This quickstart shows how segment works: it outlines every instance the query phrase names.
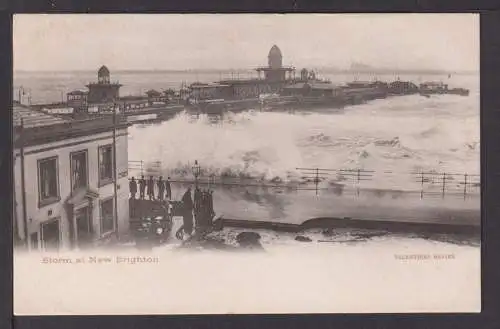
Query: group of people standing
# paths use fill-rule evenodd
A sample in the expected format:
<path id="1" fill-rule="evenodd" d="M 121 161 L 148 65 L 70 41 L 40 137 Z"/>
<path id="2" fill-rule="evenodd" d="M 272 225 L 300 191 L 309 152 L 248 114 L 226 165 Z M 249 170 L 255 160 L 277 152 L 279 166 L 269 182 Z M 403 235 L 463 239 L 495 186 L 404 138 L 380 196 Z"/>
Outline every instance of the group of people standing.
<path id="1" fill-rule="evenodd" d="M 182 197 L 183 213 L 183 225 L 177 233 L 177 237 L 182 229 L 186 235 L 192 235 L 194 224 L 197 232 L 202 232 L 209 228 L 212 224 L 212 220 L 215 215 L 213 203 L 213 191 L 209 190 L 202 190 L 196 187 L 192 198 L 192 192 L 190 186 Z M 193 221 L 193 214 L 194 216 L 194 222 Z"/>
<path id="2" fill-rule="evenodd" d="M 203 190 L 196 186 L 193 194 L 190 186 L 182 197 L 181 204 L 181 209 L 183 220 L 183 226 L 177 231 L 176 236 L 181 240 L 184 233 L 190 237 L 195 229 L 198 232 L 205 232 L 212 224 L 213 219 L 215 215 L 213 200 L 213 190 Z M 132 176 L 129 183 L 130 194 L 132 199 L 136 199 L 136 195 L 139 190 L 139 199 L 143 200 L 147 197 L 151 200 L 159 200 L 157 201 L 171 200 L 172 195 L 170 181 L 170 176 L 165 181 L 161 175 L 156 181 L 151 175 L 147 180 L 142 176 L 137 180 Z"/>
<path id="3" fill-rule="evenodd" d="M 129 183 L 129 187 L 132 199 L 136 198 L 137 191 L 139 185 L 139 199 L 145 199 L 146 194 L 150 200 L 158 200 L 162 201 L 165 197 L 169 201 L 171 198 L 171 194 L 170 177 L 166 178 L 168 179 L 164 181 L 162 176 L 160 176 L 156 183 L 152 175 L 147 181 L 145 179 L 143 174 L 140 179 L 136 181 L 134 177 L 132 177 Z M 157 186 L 158 191 L 157 198 L 155 196 L 155 186 Z"/>

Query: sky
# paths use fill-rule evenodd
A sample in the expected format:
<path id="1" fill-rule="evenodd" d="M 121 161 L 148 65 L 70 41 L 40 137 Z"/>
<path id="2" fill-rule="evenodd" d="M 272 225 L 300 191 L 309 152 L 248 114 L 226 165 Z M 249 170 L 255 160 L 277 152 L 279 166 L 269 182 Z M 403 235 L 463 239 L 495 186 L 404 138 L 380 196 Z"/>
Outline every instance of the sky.
<path id="1" fill-rule="evenodd" d="M 112 70 L 174 70 L 197 69 L 243 69 L 266 65 L 269 50 L 275 43 L 282 51 L 284 65 L 313 68 L 317 67 L 348 68 L 353 61 L 377 67 L 396 69 L 432 69 L 456 71 L 479 70 L 479 16 L 475 14 L 442 14 L 288 14 L 282 15 L 264 14 L 94 14 L 23 14 L 14 16 L 14 70 L 54 71 L 77 70 L 94 70 L 104 64 Z"/>

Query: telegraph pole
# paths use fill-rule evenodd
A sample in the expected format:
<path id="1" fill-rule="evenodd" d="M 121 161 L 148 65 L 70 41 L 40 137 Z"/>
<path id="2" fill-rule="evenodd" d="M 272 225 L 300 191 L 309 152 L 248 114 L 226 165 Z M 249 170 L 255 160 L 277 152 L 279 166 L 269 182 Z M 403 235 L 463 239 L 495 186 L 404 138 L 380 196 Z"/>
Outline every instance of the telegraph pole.
<path id="1" fill-rule="evenodd" d="M 113 110 L 113 161 L 114 191 L 114 216 L 115 226 L 117 237 L 119 237 L 118 219 L 117 200 L 118 202 L 117 193 L 117 180 L 118 178 L 117 173 L 116 152 L 116 123 L 117 115 L 116 110 L 116 106 L 114 103 Z"/>
<path id="2" fill-rule="evenodd" d="M 26 205 L 27 201 L 26 194 L 26 188 L 25 165 L 25 161 L 24 138 L 24 118 L 21 118 L 20 137 L 19 136 L 20 147 L 21 183 L 22 198 L 23 222 L 25 239 L 25 243 L 27 250 L 29 247 L 29 241 L 27 213 L 27 209 Z"/>
<path id="3" fill-rule="evenodd" d="M 18 96 L 19 104 L 23 105 L 22 104 L 22 92 L 24 92 L 23 86 L 20 86 L 19 90 L 18 91 Z"/>

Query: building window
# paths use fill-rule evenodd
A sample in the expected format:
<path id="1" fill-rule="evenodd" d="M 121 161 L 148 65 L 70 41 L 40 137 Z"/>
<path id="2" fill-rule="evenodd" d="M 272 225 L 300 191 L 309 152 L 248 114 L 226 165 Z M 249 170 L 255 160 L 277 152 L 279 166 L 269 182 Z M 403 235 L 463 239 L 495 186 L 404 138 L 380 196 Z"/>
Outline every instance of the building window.
<path id="1" fill-rule="evenodd" d="M 101 201 L 101 235 L 103 235 L 110 232 L 114 230 L 114 201 L 112 198 L 107 200 Z"/>
<path id="2" fill-rule="evenodd" d="M 41 206 L 56 202 L 59 200 L 59 189 L 58 174 L 57 157 L 47 159 L 39 160 L 38 163 L 39 192 L 39 206 Z"/>
<path id="3" fill-rule="evenodd" d="M 81 151 L 79 152 L 71 153 L 70 157 L 71 159 L 71 178 L 72 190 L 74 190 L 88 186 L 88 170 L 87 155 L 87 151 Z"/>
<path id="4" fill-rule="evenodd" d="M 101 186 L 112 182 L 113 178 L 113 145 L 107 145 L 99 147 L 99 185 Z"/>

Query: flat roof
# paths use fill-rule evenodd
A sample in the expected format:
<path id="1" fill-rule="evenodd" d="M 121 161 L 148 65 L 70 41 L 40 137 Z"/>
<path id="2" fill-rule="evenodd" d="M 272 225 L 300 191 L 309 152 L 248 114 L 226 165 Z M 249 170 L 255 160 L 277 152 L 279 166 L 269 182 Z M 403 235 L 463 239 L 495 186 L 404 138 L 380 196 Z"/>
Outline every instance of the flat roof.
<path id="1" fill-rule="evenodd" d="M 293 71 L 296 69 L 293 67 L 287 67 L 283 66 L 283 67 L 276 68 L 266 67 L 259 67 L 254 70 L 258 71 Z"/>
<path id="2" fill-rule="evenodd" d="M 95 82 L 90 82 L 85 86 L 88 87 L 93 86 L 91 87 L 100 86 L 117 86 L 119 87 L 124 86 L 118 82 L 103 83 Z"/>
<path id="3" fill-rule="evenodd" d="M 130 95 L 126 96 L 123 96 L 118 98 L 117 101 L 121 101 L 140 100 L 148 100 L 147 97 L 141 95 L 139 96 Z"/>
<path id="4" fill-rule="evenodd" d="M 41 112 L 33 111 L 22 106 L 16 106 L 14 109 L 15 137 L 14 144 L 15 148 L 47 144 L 48 143 L 80 137 L 93 135 L 105 132 L 112 131 L 114 126 L 117 129 L 127 128 L 129 126 L 124 115 L 100 115 L 96 116 L 86 115 L 77 119 L 68 119 L 51 115 Z M 21 118 L 28 118 L 24 124 L 22 129 L 20 123 Z"/>
<path id="5" fill-rule="evenodd" d="M 193 84 L 189 87 L 192 89 L 196 89 L 213 88 L 223 87 L 227 87 L 231 86 L 227 84 L 213 83 L 211 84 Z"/>
<path id="6" fill-rule="evenodd" d="M 441 86 L 446 85 L 446 84 L 442 82 L 432 81 L 427 81 L 429 82 L 425 82 L 421 83 L 421 85 L 436 86 Z"/>
<path id="7" fill-rule="evenodd" d="M 24 128 L 37 127 L 48 126 L 61 123 L 70 122 L 70 120 L 55 116 L 36 109 L 32 107 L 26 106 L 17 103 L 13 105 L 13 122 L 15 127 L 20 127 L 22 122 Z"/>
<path id="8" fill-rule="evenodd" d="M 159 91 L 152 89 L 149 90 L 144 93 L 147 94 L 161 95 L 163 94 Z"/>
<path id="9" fill-rule="evenodd" d="M 376 83 L 376 81 L 350 81 L 352 82 L 347 82 L 346 85 L 371 85 Z"/>
<path id="10" fill-rule="evenodd" d="M 68 91 L 67 95 L 84 95 L 88 94 L 88 91 L 78 90 L 74 90 L 69 92 Z"/>
<path id="11" fill-rule="evenodd" d="M 340 89 L 337 85 L 335 85 L 328 83 L 297 83 L 292 85 L 286 86 L 282 89 L 301 89 L 305 87 L 305 85 L 308 85 L 313 89 L 329 90 Z"/>
<path id="12" fill-rule="evenodd" d="M 271 81 L 264 79 L 252 78 L 254 79 L 233 79 L 223 80 L 219 81 L 220 84 L 224 84 L 230 86 L 234 85 L 249 84 L 261 84 L 278 83 L 282 83 L 282 81 Z"/>

